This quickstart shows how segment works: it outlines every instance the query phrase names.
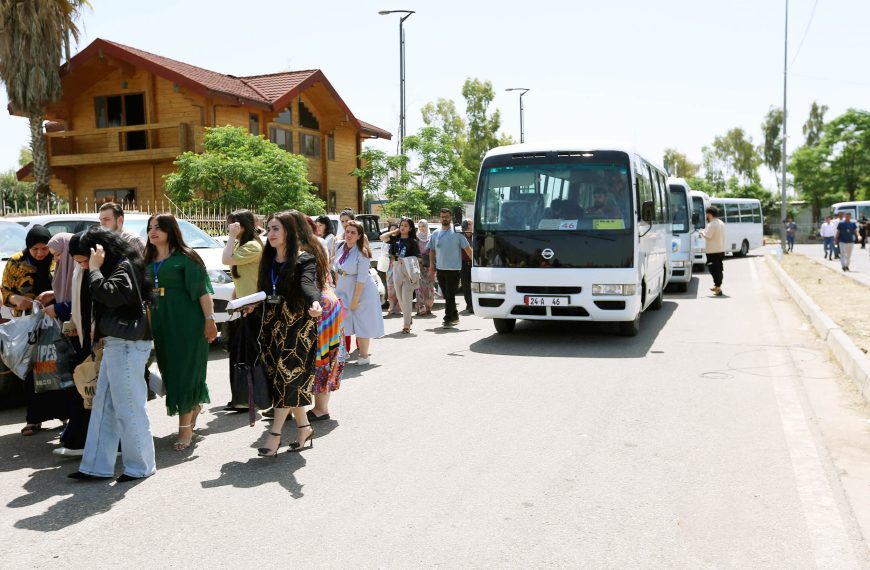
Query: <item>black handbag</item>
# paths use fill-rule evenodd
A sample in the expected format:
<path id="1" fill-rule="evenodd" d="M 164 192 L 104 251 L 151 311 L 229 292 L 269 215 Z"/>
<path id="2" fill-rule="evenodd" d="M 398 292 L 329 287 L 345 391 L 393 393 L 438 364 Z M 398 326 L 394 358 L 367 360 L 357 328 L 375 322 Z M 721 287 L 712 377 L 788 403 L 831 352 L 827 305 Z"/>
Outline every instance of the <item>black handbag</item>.
<path id="1" fill-rule="evenodd" d="M 250 316 L 243 319 L 238 328 L 239 337 L 237 341 L 240 348 L 240 361 L 235 364 L 231 373 L 231 392 L 246 399 L 248 404 L 249 423 L 252 427 L 255 423 L 255 409 L 269 409 L 272 405 L 271 398 L 270 383 L 266 375 L 264 365 L 260 362 L 259 355 L 252 358 L 247 336 L 248 332 L 248 323 L 245 319 L 253 318 Z"/>
<path id="2" fill-rule="evenodd" d="M 132 268 L 126 260 L 121 262 L 125 270 L 130 267 L 129 273 L 131 281 L 136 291 L 139 303 L 140 311 L 135 317 L 123 317 L 104 315 L 100 316 L 99 329 L 104 336 L 113 337 L 133 341 L 137 341 L 145 339 L 149 330 L 149 321 L 148 308 L 147 304 L 143 301 L 138 283 Z"/>

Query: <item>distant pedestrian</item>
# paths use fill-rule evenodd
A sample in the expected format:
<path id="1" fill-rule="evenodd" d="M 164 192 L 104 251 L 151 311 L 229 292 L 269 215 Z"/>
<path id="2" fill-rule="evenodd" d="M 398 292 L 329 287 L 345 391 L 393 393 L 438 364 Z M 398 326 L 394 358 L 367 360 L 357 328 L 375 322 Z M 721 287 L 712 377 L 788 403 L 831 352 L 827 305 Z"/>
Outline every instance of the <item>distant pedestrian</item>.
<path id="1" fill-rule="evenodd" d="M 344 231 L 349 221 L 355 220 L 355 216 L 352 209 L 348 208 L 343 210 L 340 214 L 339 219 L 342 230 L 338 237 L 340 238 Z"/>
<path id="2" fill-rule="evenodd" d="M 868 236 L 868 230 L 870 230 L 870 222 L 865 214 L 861 214 L 860 218 L 857 222 L 860 234 L 861 242 L 861 249 L 865 249 Z"/>
<path id="3" fill-rule="evenodd" d="M 819 233 L 823 240 L 824 256 L 825 259 L 833 259 L 834 253 L 834 240 L 836 232 L 836 227 L 833 222 L 831 217 L 827 216 L 824 223 L 821 224 Z"/>
<path id="4" fill-rule="evenodd" d="M 841 212 L 837 212 L 835 219 L 833 220 L 833 224 L 836 234 L 836 229 L 840 223 L 844 221 L 844 214 L 841 210 Z M 835 259 L 840 259 L 840 249 L 838 241 L 835 238 L 834 243 L 834 249 Z"/>
<path id="5" fill-rule="evenodd" d="M 431 236 L 428 221 L 424 219 L 419 221 L 417 225 L 417 240 L 419 245 L 421 256 L 421 276 L 416 293 L 417 316 L 421 316 L 431 314 L 432 309 L 435 297 L 435 281 L 429 270 L 429 257 L 428 252 Z"/>
<path id="6" fill-rule="evenodd" d="M 421 255 L 414 222 L 409 218 L 402 218 L 396 229 L 386 232 L 380 236 L 381 240 L 389 245 L 385 254 L 389 255 L 392 266 L 392 280 L 401 311 L 404 319 L 402 333 L 409 334 L 412 326 L 413 296 L 419 282 L 419 259 Z M 407 263 L 415 264 L 417 270 L 415 274 L 409 273 Z"/>
<path id="7" fill-rule="evenodd" d="M 838 224 L 835 239 L 835 243 L 837 243 L 840 249 L 840 255 L 841 267 L 843 271 L 850 271 L 850 266 L 851 256 L 854 245 L 858 238 L 857 231 L 857 224 L 851 220 L 851 212 L 846 212 L 843 221 Z"/>
<path id="8" fill-rule="evenodd" d="M 375 279 L 370 273 L 371 253 L 362 224 L 352 219 L 345 228 L 344 241 L 338 246 L 335 262 L 333 266 L 338 277 L 336 291 L 345 310 L 344 319 L 345 335 L 358 337 L 359 357 L 355 364 L 367 366 L 370 362 L 370 340 L 384 335 L 384 325 L 380 302 L 380 297 Z"/>
<path id="9" fill-rule="evenodd" d="M 328 259 L 327 261 L 331 264 L 334 258 L 335 253 L 336 239 L 335 232 L 333 231 L 332 222 L 329 217 L 325 215 L 321 215 L 316 220 L 316 228 L 317 226 L 316 236 L 324 240 L 326 244 Z"/>
<path id="10" fill-rule="evenodd" d="M 711 290 L 717 296 L 721 296 L 722 292 L 721 288 L 723 279 L 723 263 L 725 252 L 725 229 L 724 224 L 718 217 L 718 209 L 712 206 L 705 209 L 705 215 L 707 222 L 707 228 L 699 230 L 700 235 L 705 239 L 706 245 L 706 255 L 710 273 L 713 278 L 714 286 Z"/>
<path id="11" fill-rule="evenodd" d="M 439 215 L 442 229 L 434 233 L 430 239 L 429 253 L 430 259 L 430 275 L 437 275 L 438 283 L 445 300 L 445 314 L 443 322 L 444 326 L 453 326 L 459 323 L 459 317 L 455 297 L 457 293 L 460 274 L 462 267 L 461 251 L 465 251 L 470 258 L 472 254 L 471 247 L 463 234 L 455 232 L 453 227 L 451 210 L 447 208 L 441 208 Z"/>
<path id="12" fill-rule="evenodd" d="M 465 302 L 465 310 L 470 314 L 474 314 L 471 287 L 472 256 L 464 250 L 462 252 L 462 265 L 460 277 L 461 281 L 461 285 Z M 464 219 L 461 226 L 463 234 L 470 245 L 473 243 L 473 221 L 469 219 Z"/>
<path id="13" fill-rule="evenodd" d="M 786 236 L 787 244 L 786 253 L 792 253 L 793 251 L 797 229 L 797 225 L 790 215 L 785 222 Z"/>
<path id="14" fill-rule="evenodd" d="M 388 315 L 402 315 L 402 309 L 398 297 L 394 280 L 395 264 L 392 258 L 389 254 L 388 248 L 383 248 L 380 255 L 386 256 L 389 262 L 386 274 L 386 285 L 388 305 Z M 398 224 L 394 222 L 390 222 L 385 232 L 381 237 L 382 242 L 384 237 L 398 231 Z"/>
<path id="15" fill-rule="evenodd" d="M 119 235 L 132 246 L 143 256 L 146 244 L 145 238 L 138 234 L 129 231 L 124 228 L 124 211 L 121 205 L 111 202 L 107 202 L 102 205 L 99 210 L 99 220 L 102 227 Z"/>

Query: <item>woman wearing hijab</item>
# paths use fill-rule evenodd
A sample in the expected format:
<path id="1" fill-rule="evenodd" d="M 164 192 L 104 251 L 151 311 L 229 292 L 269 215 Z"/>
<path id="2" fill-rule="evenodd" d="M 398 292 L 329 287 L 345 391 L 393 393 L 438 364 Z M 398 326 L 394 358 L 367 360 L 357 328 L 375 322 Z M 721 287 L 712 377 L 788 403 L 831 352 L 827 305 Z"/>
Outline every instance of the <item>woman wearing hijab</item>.
<path id="1" fill-rule="evenodd" d="M 417 239 L 421 256 L 421 275 L 419 284 L 416 293 L 417 315 L 420 316 L 432 314 L 431 313 L 435 297 L 435 283 L 429 272 L 429 257 L 428 252 L 431 235 L 429 231 L 429 225 L 426 219 L 418 221 Z"/>
<path id="2" fill-rule="evenodd" d="M 44 306 L 53 300 L 54 304 L 47 307 L 46 312 L 51 311 L 62 323 L 71 322 L 73 329 L 69 334 L 77 354 L 76 365 L 84 361 L 91 352 L 91 308 L 90 295 L 87 287 L 82 294 L 82 279 L 87 270 L 88 252 L 81 247 L 80 240 L 84 232 L 79 234 L 59 233 L 52 237 L 48 244 L 49 249 L 55 261 L 54 275 L 52 281 L 52 290 L 44 292 L 37 298 Z M 90 414 L 90 410 L 85 409 L 83 400 L 76 389 L 71 389 L 69 396 L 69 422 L 59 438 L 61 446 L 53 450 L 54 454 L 60 456 L 81 456 L 84 450 Z M 83 267 L 75 260 L 74 255 L 83 263 Z"/>
<path id="3" fill-rule="evenodd" d="M 33 302 L 41 293 L 52 290 L 52 256 L 48 244 L 52 237 L 49 231 L 41 225 L 35 225 L 29 231 L 25 240 L 26 248 L 9 259 L 5 268 L 0 289 L 4 305 L 12 309 L 13 317 L 20 317 L 31 313 L 33 309 Z M 27 402 L 26 424 L 20 433 L 25 436 L 30 436 L 41 430 L 43 422 L 53 419 L 65 421 L 69 418 L 69 396 L 67 390 L 51 391 L 38 394 L 34 392 L 33 376 L 31 371 L 25 379 L 25 395 Z M 51 306 L 45 310 L 51 316 L 56 316 L 55 309 Z"/>

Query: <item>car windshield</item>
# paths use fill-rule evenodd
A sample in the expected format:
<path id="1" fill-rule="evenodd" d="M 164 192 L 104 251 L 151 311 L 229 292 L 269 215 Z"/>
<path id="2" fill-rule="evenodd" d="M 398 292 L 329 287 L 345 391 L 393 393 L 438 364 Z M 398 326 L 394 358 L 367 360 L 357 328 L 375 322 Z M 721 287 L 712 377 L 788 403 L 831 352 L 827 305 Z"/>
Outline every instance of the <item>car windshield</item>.
<path id="1" fill-rule="evenodd" d="M 182 234 L 183 239 L 188 246 L 195 249 L 200 248 L 220 248 L 225 247 L 196 226 L 184 220 L 178 219 L 177 221 Z M 126 220 L 124 224 L 124 228 L 129 231 L 140 235 L 147 240 L 147 219 L 137 219 L 133 220 Z"/>
<path id="2" fill-rule="evenodd" d="M 0 223 L 0 259 L 6 260 L 17 252 L 24 250 L 27 232 L 20 224 L 9 222 Z"/>
<path id="3" fill-rule="evenodd" d="M 566 162 L 494 167 L 483 169 L 478 192 L 479 209 L 476 229 L 484 231 L 525 231 L 552 230 L 559 231 L 588 230 L 617 231 L 632 228 L 633 213 L 628 165 L 604 163 L 570 163 Z"/>

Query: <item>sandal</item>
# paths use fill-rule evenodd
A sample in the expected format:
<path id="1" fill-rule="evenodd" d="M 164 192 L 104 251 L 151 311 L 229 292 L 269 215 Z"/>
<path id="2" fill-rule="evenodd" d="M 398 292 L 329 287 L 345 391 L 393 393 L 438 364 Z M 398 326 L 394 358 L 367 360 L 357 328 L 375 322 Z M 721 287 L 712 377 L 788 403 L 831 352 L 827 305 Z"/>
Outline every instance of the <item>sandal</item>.
<path id="1" fill-rule="evenodd" d="M 185 442 L 179 439 L 174 444 L 173 449 L 176 451 L 182 451 L 187 449 L 192 445 L 193 434 L 191 430 L 191 435 L 189 439 Z M 192 428 L 193 424 L 186 425 L 180 425 L 179 430 L 187 428 Z"/>
<path id="2" fill-rule="evenodd" d="M 40 424 L 26 424 L 21 430 L 21 436 L 32 436 L 43 429 Z"/>

